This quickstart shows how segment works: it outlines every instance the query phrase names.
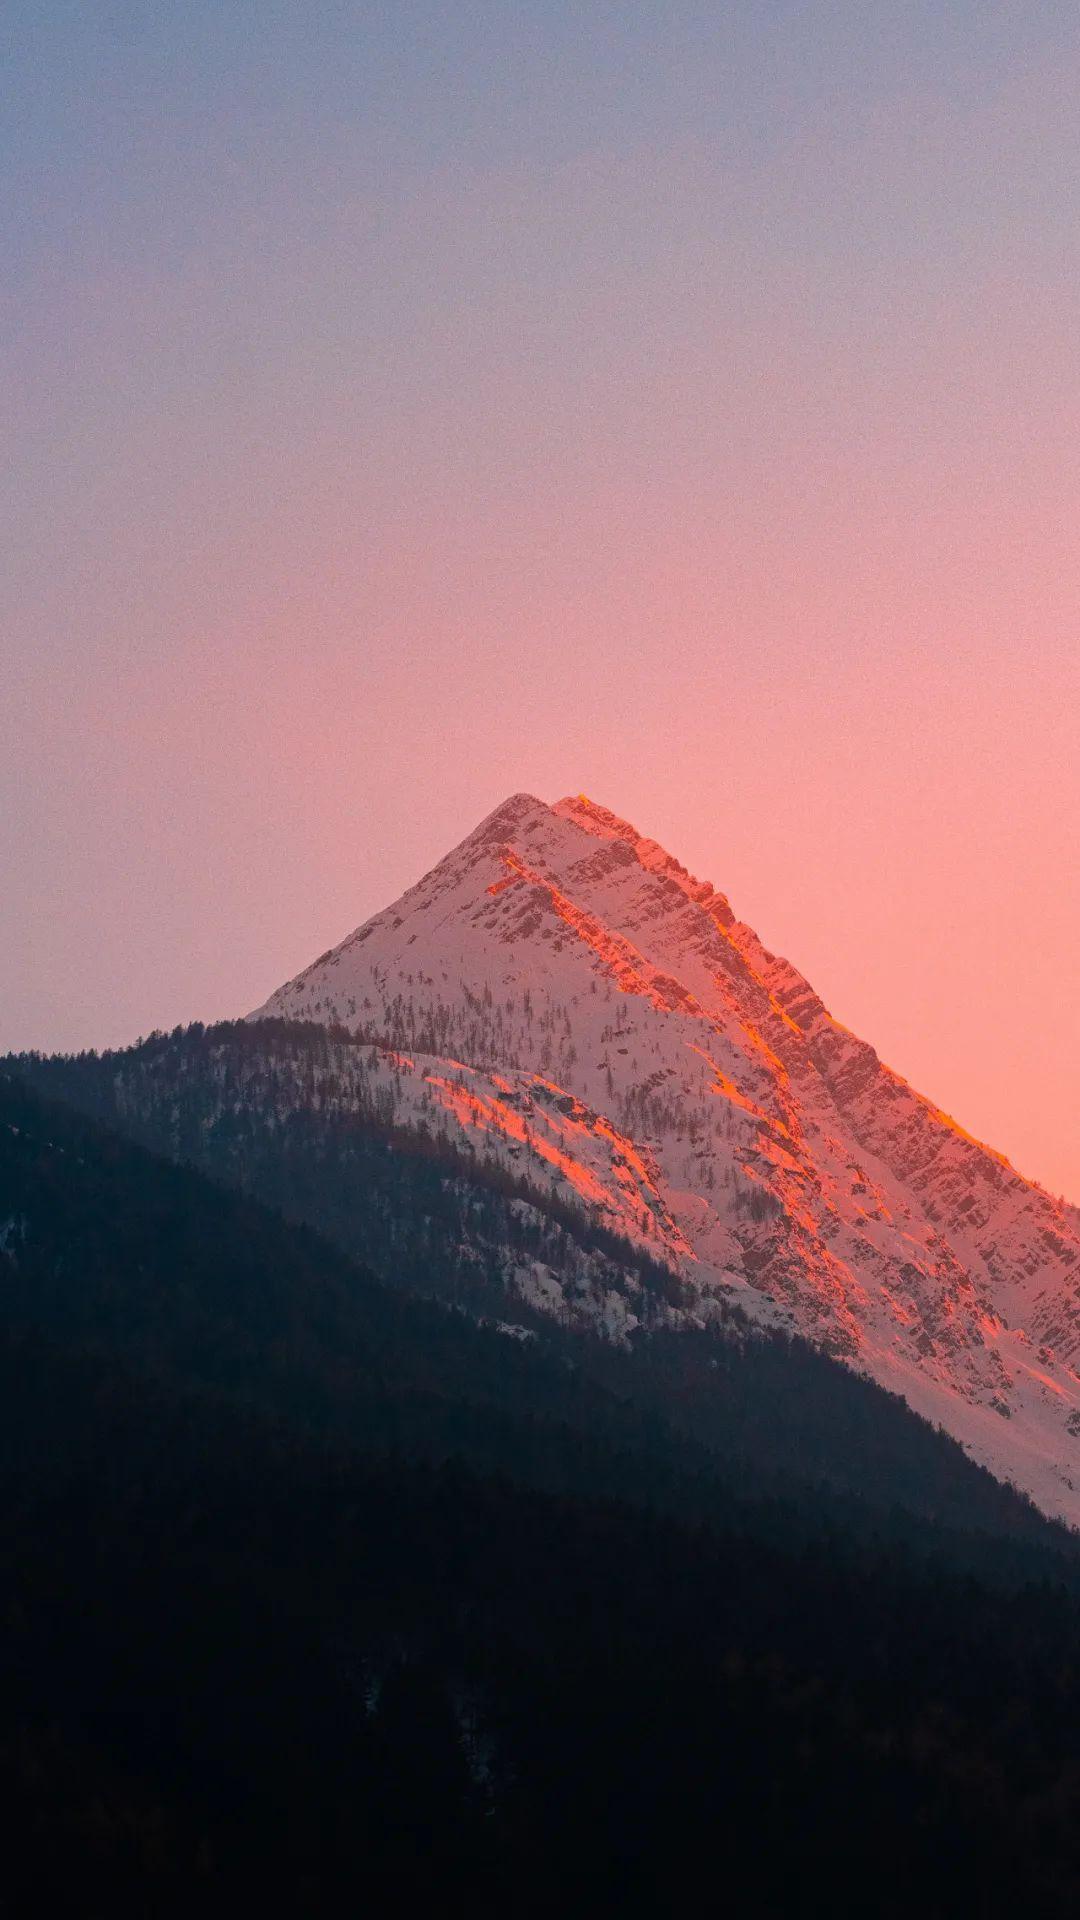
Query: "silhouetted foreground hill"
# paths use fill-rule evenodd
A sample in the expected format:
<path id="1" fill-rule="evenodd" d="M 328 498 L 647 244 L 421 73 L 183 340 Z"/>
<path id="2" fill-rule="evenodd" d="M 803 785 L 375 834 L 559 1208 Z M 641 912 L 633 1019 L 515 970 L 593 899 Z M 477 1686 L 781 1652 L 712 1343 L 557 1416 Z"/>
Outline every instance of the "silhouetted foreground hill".
<path id="1" fill-rule="evenodd" d="M 801 1493 L 791 1506 L 726 1483 L 719 1452 L 676 1436 L 660 1417 L 546 1353 L 374 1284 L 315 1237 L 0 1080 L 0 1442 L 4 1899 L 13 1914 L 55 1905 L 82 1914 L 398 1912 L 422 1898 L 437 1912 L 731 1912 L 955 1915 L 1069 1911 L 1080 1895 L 1080 1604 L 1072 1545 L 1021 1507 L 991 1580 L 961 1569 L 992 1549 L 914 1521 L 891 1523 L 836 1495 Z"/>

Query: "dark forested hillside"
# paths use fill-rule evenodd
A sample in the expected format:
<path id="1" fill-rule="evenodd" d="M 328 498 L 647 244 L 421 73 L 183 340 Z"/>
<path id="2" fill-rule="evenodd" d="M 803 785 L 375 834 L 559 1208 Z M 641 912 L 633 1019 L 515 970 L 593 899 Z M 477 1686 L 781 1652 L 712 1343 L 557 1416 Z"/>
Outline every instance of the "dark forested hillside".
<path id="1" fill-rule="evenodd" d="M 371 1047 L 343 1030 L 305 1022 L 273 1019 L 177 1029 L 116 1053 L 20 1057 L 8 1064 L 42 1090 L 104 1120 L 151 1147 L 264 1199 L 292 1219 L 312 1222 L 353 1256 L 402 1287 L 505 1312 L 508 1276 L 517 1262 L 542 1259 L 580 1292 L 601 1272 L 615 1286 L 629 1271 L 645 1283 L 645 1303 L 679 1294 L 678 1279 L 667 1265 L 608 1230 L 600 1219 L 482 1152 L 465 1151 L 437 1118 L 406 1125 L 394 1098 L 394 1081 L 364 1072 Z"/>
<path id="2" fill-rule="evenodd" d="M 956 1444 L 915 1417 L 901 1402 L 798 1339 L 747 1328 L 734 1313 L 724 1333 L 666 1332 L 661 1323 L 627 1349 L 562 1330 L 546 1315 L 531 1314 L 505 1287 L 507 1259 L 541 1257 L 572 1277 L 599 1259 L 611 1274 L 632 1269 L 658 1293 L 677 1281 L 672 1274 L 577 1211 L 478 1157 L 467 1158 L 433 1132 L 397 1127 L 391 1113 L 340 1095 L 333 1074 L 333 1034 L 313 1024 L 268 1021 L 186 1029 L 114 1054 L 18 1059 L 7 1064 L 19 1081 L 70 1103 L 151 1148 L 264 1200 L 297 1223 L 308 1223 L 393 1288 L 398 1304 L 320 1246 L 325 1279 L 319 1312 L 264 1275 L 275 1264 L 252 1251 L 271 1227 L 257 1208 L 246 1213 L 220 1195 L 217 1234 L 238 1236 L 213 1273 L 187 1259 L 184 1314 L 204 1316 L 196 1349 L 209 1365 L 223 1365 L 216 1315 L 230 1313 L 230 1337 L 253 1392 L 252 1355 L 273 1356 L 272 1402 L 287 1392 L 327 1418 L 331 1401 L 351 1432 L 375 1418 L 365 1355 L 393 1345 L 394 1395 L 410 1394 L 408 1410 L 393 1414 L 393 1431 L 431 1432 L 433 1445 L 465 1448 L 459 1399 L 487 1409 L 470 1430 L 469 1455 L 486 1465 L 503 1463 L 512 1444 L 527 1452 L 537 1474 L 559 1474 L 553 1440 L 540 1449 L 496 1430 L 494 1409 L 578 1423 L 572 1454 L 608 1435 L 616 1449 L 646 1445 L 653 1465 L 635 1470 L 634 1486 L 651 1487 L 662 1450 L 656 1434 L 681 1435 L 680 1470 L 700 1457 L 727 1485 L 797 1507 L 800 1525 L 824 1515 L 872 1528 L 895 1507 L 964 1531 L 984 1528 L 1018 1537 L 1046 1536 L 1027 1503 L 970 1463 Z M 476 1318 L 511 1320 L 528 1339 L 481 1338 L 469 1324 L 400 1295 L 442 1299 Z M 105 1207 L 106 1239 L 122 1213 L 129 1234 L 137 1229 L 127 1198 L 132 1181 L 116 1143 L 118 1193 Z M 276 1244 L 311 1262 L 311 1241 L 274 1230 Z M 156 1222 L 143 1222 L 149 1257 L 163 1259 Z M 286 1337 L 273 1315 L 291 1314 Z M 905 1523 L 891 1512 L 892 1533 Z"/>
<path id="3" fill-rule="evenodd" d="M 677 1438 L 658 1417 L 545 1351 L 370 1282 L 323 1241 L 7 1081 L 0 1082 L 0 1557 L 4 1898 L 13 1914 L 56 1903 L 88 1915 L 399 1910 L 422 1898 L 441 1910 L 658 1914 L 690 1900 L 707 1911 L 985 1914 L 1068 1911 L 1080 1895 L 1080 1780 L 1073 1757 L 1080 1698 L 1080 1599 L 1069 1541 L 1027 1513 L 996 1544 L 996 1578 L 959 1570 L 955 1545 L 927 1522 L 847 1528 L 855 1504 L 804 1489 L 792 1504 L 725 1482 L 719 1453 Z M 766 1348 L 778 1388 L 785 1354 Z"/>

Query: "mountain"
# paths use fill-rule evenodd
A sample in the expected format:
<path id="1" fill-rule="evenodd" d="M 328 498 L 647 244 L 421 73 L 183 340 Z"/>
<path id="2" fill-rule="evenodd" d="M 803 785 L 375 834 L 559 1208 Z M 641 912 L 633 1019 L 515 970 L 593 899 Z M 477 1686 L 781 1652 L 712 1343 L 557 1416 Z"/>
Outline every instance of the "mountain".
<path id="1" fill-rule="evenodd" d="M 919 1542 L 931 1522 L 936 1552 L 976 1571 L 1001 1568 L 1036 1543 L 1065 1548 L 1068 1537 L 894 1396 L 784 1328 L 764 1329 L 733 1307 L 704 1328 L 669 1313 L 682 1288 L 674 1273 L 564 1201 L 486 1158 L 454 1151 L 445 1134 L 387 1124 L 381 1090 L 364 1085 L 365 1044 L 316 1025 L 268 1021 L 176 1030 L 117 1053 L 21 1060 L 0 1101 L 18 1129 L 15 1143 L 0 1137 L 0 1217 L 15 1255 L 36 1246 L 34 1278 L 6 1285 L 7 1313 L 76 1331 L 90 1325 L 127 1361 L 147 1356 L 181 1381 L 241 1387 L 249 1401 L 358 1441 L 403 1444 L 426 1458 L 454 1457 L 549 1489 L 587 1489 L 676 1511 L 712 1514 L 733 1496 L 767 1503 L 784 1541 L 830 1532 Z M 127 1285 L 125 1311 L 93 1320 L 95 1258 L 116 1241 L 155 1285 Z M 609 1295 L 633 1296 L 641 1321 L 630 1337 L 590 1337 L 590 1317 Z M 291 1239 L 257 1207 L 243 1211 L 231 1188 L 320 1235 Z M 93 1152 L 99 1164 L 89 1213 L 70 1172 Z M 53 1148 L 51 1185 L 25 1145 L 45 1133 Z M 528 1306 L 518 1290 L 540 1271 L 547 1277 L 544 1309 Z M 216 1187 L 184 1186 L 189 1168 L 211 1175 Z M 86 1134 L 71 1108 L 114 1131 Z M 155 1155 L 180 1163 L 172 1190 Z M 169 1214 L 166 1248 L 154 1243 L 163 1211 Z M 152 1151 L 130 1158 L 117 1133 Z M 547 1304 L 561 1287 L 568 1309 L 556 1316 Z M 184 1193 L 189 1193 L 194 1223 L 183 1225 Z M 322 1236 L 348 1258 L 334 1262 Z"/>
<path id="2" fill-rule="evenodd" d="M 662 1316 L 669 1326 L 707 1326 L 737 1308 L 769 1327 L 785 1325 L 890 1389 L 957 1438 L 974 1458 L 1027 1491 L 1047 1512 L 1080 1522 L 1080 1212 L 1029 1182 L 882 1063 L 872 1047 L 840 1026 L 796 969 L 767 951 L 721 894 L 624 821 L 580 795 L 549 806 L 524 793 L 505 802 L 412 889 L 277 991 L 253 1017 L 322 1022 L 368 1044 L 351 1069 L 402 1125 L 439 1126 L 464 1154 L 480 1152 L 587 1211 L 679 1280 Z M 542 1262 L 519 1272 L 518 1291 L 531 1306 L 592 1323 L 623 1341 L 657 1311 L 640 1281 L 574 1298 Z"/>

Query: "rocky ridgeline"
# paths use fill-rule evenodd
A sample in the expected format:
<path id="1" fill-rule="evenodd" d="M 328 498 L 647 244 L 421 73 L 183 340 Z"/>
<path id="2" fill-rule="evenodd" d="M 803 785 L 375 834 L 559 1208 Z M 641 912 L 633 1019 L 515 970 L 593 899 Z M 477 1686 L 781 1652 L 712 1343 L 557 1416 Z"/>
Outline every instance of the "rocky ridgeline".
<path id="1" fill-rule="evenodd" d="M 479 1072 L 491 1075 L 532 1074 L 592 1117 L 552 1157 L 547 1123 L 514 1144 L 547 1180 L 562 1182 L 592 1206 L 641 1220 L 611 1164 L 606 1130 L 648 1170 L 650 1230 L 679 1264 L 690 1289 L 685 1315 L 703 1321 L 733 1300 L 773 1320 L 780 1311 L 793 1327 L 881 1381 L 959 1437 L 974 1455 L 1030 1491 L 1046 1508 L 1080 1519 L 1080 1225 L 1076 1211 L 1020 1177 L 1002 1157 L 972 1139 L 834 1020 L 807 982 L 736 919 L 727 898 L 625 822 L 580 796 L 552 807 L 521 794 L 506 802 L 398 902 L 280 989 L 259 1013 L 339 1024 L 407 1054 L 422 1053 L 427 1081 Z M 455 1097 L 444 1110 L 463 1138 L 506 1135 L 497 1106 Z"/>

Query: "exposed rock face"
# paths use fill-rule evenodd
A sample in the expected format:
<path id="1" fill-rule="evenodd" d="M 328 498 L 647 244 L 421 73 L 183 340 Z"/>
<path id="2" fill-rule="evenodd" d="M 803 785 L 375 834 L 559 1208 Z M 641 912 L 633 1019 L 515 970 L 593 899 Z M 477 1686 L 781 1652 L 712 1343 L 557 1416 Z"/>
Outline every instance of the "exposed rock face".
<path id="1" fill-rule="evenodd" d="M 706 1320 L 723 1297 L 792 1326 L 903 1394 L 996 1471 L 1025 1487 L 1049 1510 L 1080 1517 L 1080 1214 L 1027 1181 L 910 1087 L 832 1018 L 807 982 L 736 919 L 726 898 L 625 822 L 580 796 L 550 807 L 528 795 L 514 795 L 399 901 L 278 991 L 260 1012 L 340 1023 L 406 1055 L 463 1136 L 482 1132 L 676 1266 L 692 1291 L 691 1317 Z"/>

